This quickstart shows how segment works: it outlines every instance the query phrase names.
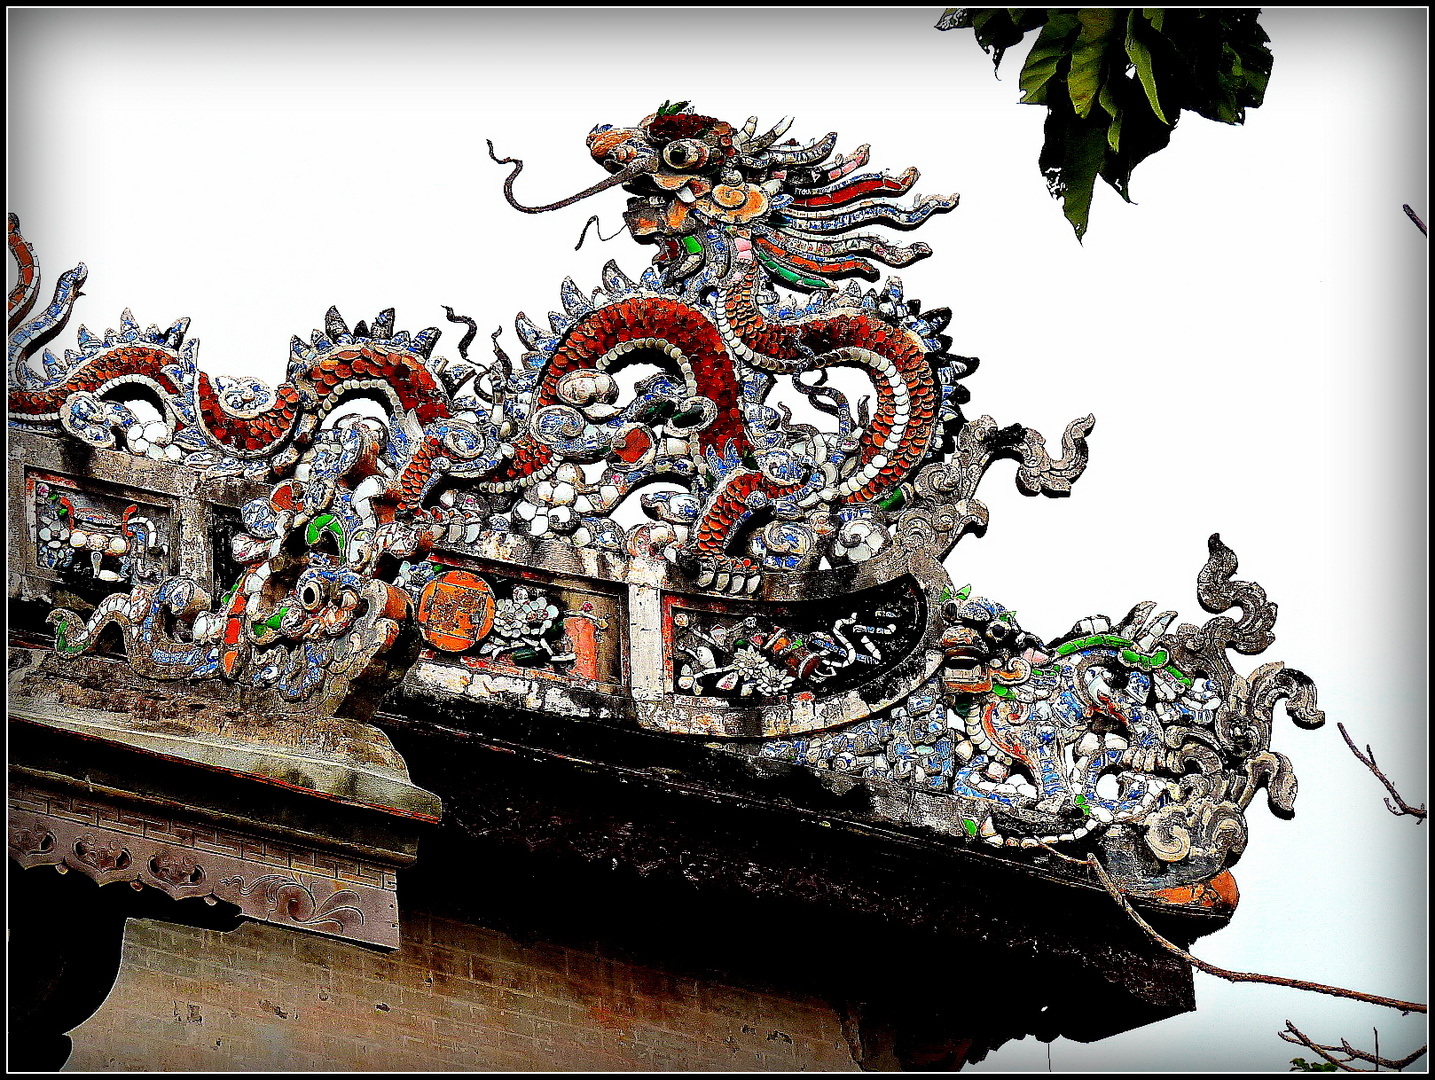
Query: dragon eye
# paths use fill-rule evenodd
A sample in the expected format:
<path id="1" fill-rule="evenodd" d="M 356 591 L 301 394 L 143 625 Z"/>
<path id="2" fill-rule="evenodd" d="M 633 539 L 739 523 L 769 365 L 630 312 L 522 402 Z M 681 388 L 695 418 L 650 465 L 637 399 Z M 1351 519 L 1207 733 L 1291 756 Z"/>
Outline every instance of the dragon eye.
<path id="1" fill-rule="evenodd" d="M 707 160 L 708 148 L 698 141 L 684 139 L 667 144 L 663 152 L 664 161 L 671 167 L 676 169 L 687 170 L 701 166 Z"/>
<path id="2" fill-rule="evenodd" d="M 331 582 L 320 573 L 311 569 L 304 572 L 296 583 L 295 594 L 301 606 L 308 611 L 318 610 L 330 599 L 333 591 Z"/>

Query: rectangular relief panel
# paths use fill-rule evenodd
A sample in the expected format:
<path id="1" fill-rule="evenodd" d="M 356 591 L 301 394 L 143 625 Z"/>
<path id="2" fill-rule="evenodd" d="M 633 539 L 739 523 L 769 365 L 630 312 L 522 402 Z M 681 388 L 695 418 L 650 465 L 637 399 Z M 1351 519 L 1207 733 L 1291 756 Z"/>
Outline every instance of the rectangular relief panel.
<path id="1" fill-rule="evenodd" d="M 611 715 L 624 712 L 628 685 L 626 601 L 623 587 L 599 581 L 493 564 L 445 552 L 431 557 L 426 572 L 431 575 L 419 592 L 414 614 L 423 642 L 412 676 L 422 687 L 489 701 L 498 706 L 563 715 Z"/>
<path id="2" fill-rule="evenodd" d="M 931 674 L 935 661 L 931 604 L 923 586 L 911 575 L 847 595 L 803 601 L 774 602 L 667 595 L 662 602 L 661 635 L 665 647 L 663 703 L 639 717 L 645 725 L 669 732 L 724 737 L 784 736 L 862 719 L 907 693 Z"/>
<path id="3" fill-rule="evenodd" d="M 805 691 L 826 696 L 861 685 L 911 652 L 924 636 L 924 598 L 914 579 L 906 578 L 844 597 L 786 603 L 756 602 L 693 597 L 668 597 L 664 607 L 663 632 L 671 647 L 667 660 L 668 691 L 676 695 L 723 699 L 739 704 L 768 704 Z"/>
<path id="4" fill-rule="evenodd" d="M 147 494 L 143 498 L 87 479 L 70 478 L 28 467 L 23 474 L 28 546 L 23 571 L 65 587 L 93 603 L 109 593 L 128 591 L 140 578 L 152 579 L 173 573 L 176 546 L 174 506 Z"/>

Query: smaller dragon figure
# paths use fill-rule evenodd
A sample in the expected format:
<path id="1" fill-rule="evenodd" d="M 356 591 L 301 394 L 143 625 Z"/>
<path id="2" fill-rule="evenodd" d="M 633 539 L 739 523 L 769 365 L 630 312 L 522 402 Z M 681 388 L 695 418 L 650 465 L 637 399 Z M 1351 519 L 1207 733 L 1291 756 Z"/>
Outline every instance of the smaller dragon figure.
<path id="1" fill-rule="evenodd" d="M 1235 674 L 1225 650 L 1257 654 L 1270 644 L 1276 609 L 1257 584 L 1232 579 L 1237 559 L 1215 535 L 1198 581 L 1198 600 L 1217 616 L 1201 628 L 1186 623 L 1170 629 L 1176 614 L 1144 601 L 1117 623 L 1102 614 L 1080 620 L 1067 634 L 1047 642 L 1024 630 L 1003 606 L 960 589 L 944 607 L 943 666 L 932 682 L 880 717 L 801 738 L 768 740 L 753 751 L 759 755 L 948 795 L 947 819 L 977 843 L 1021 850 L 1058 846 L 1125 845 L 1119 871 L 1166 889 L 1214 879 L 1239 857 L 1248 842 L 1244 811 L 1263 786 L 1273 813 L 1290 816 L 1298 788 L 1290 760 L 1270 747 L 1274 709 L 1282 699 L 1293 722 L 1313 729 L 1325 721 L 1309 676 L 1275 661 L 1246 677 Z M 1238 621 L 1219 614 L 1237 606 L 1243 609 Z M 1131 851 L 1127 836 L 1140 838 L 1140 851 Z"/>

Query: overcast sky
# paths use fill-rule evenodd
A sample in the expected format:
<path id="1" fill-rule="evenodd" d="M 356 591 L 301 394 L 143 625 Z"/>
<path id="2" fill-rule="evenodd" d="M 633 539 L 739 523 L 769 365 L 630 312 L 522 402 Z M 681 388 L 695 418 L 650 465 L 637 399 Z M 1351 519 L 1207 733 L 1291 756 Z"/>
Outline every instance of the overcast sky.
<path id="1" fill-rule="evenodd" d="M 51 285 L 60 271 L 83 260 L 91 271 L 76 321 L 102 330 L 128 305 L 143 326 L 190 315 L 206 370 L 281 379 L 291 333 L 306 337 L 334 303 L 353 321 L 394 305 L 401 329 L 446 328 L 437 352 L 453 356 L 457 339 L 441 305 L 474 315 L 485 334 L 523 310 L 541 321 L 567 274 L 590 291 L 610 257 L 635 277 L 647 255 L 625 238 L 572 250 L 589 213 L 617 226 L 621 193 L 536 218 L 511 211 L 483 142 L 529 163 L 516 188 L 530 205 L 564 197 L 597 180 L 582 139 L 595 123 L 632 124 L 669 99 L 736 122 L 795 114 L 798 139 L 839 131 L 841 151 L 870 141 L 877 168 L 921 167 L 920 192 L 961 193 L 961 207 L 919 230 L 936 257 L 902 272 L 908 295 L 953 308 L 954 352 L 981 357 L 968 412 L 1058 435 L 1068 419 L 1095 412 L 1090 467 L 1067 501 L 1023 499 L 998 465 L 982 489 L 993 515 L 986 537 L 965 539 L 948 562 L 953 577 L 1015 610 L 1026 628 L 1051 638 L 1092 612 L 1118 616 L 1145 598 L 1202 622 L 1193 582 L 1216 531 L 1280 606 L 1276 645 L 1238 670 L 1279 658 L 1315 678 L 1329 725 L 1310 733 L 1279 717 L 1273 746 L 1292 758 L 1302 786 L 1292 822 L 1251 806 L 1251 844 L 1235 871 L 1243 899 L 1231 925 L 1195 948 L 1212 962 L 1426 1000 L 1426 829 L 1387 815 L 1376 783 L 1348 754 L 1334 723 L 1368 743 L 1412 802 L 1426 799 L 1426 243 L 1399 209 L 1407 201 L 1428 219 L 1425 10 L 1277 11 L 1262 16 L 1276 61 L 1266 102 L 1238 129 L 1186 115 L 1166 149 L 1135 170 L 1132 207 L 1099 183 L 1085 246 L 1078 245 L 1035 167 L 1045 109 L 1016 105 L 1023 48 L 1012 52 L 998 81 L 968 31 L 936 32 L 937 7 L 897 10 L 360 11 L 10 11 L 10 201 Z M 1053 1043 L 1054 1069 L 1281 1070 L 1298 1051 L 1275 1037 L 1286 1018 L 1326 1042 L 1344 1037 L 1399 1057 L 1424 1040 L 1424 1019 L 1297 992 L 1197 978 L 1197 1012 L 1091 1045 Z M 1030 1038 L 1002 1048 L 977 1069 L 1046 1069 L 1047 1047 Z M 934 983 L 933 992 L 961 994 L 960 981 Z"/>

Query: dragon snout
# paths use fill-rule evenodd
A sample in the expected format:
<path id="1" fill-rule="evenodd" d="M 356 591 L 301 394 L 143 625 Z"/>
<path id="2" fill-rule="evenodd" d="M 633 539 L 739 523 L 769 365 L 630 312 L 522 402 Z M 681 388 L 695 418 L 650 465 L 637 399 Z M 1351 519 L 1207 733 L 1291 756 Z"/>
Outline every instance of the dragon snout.
<path id="1" fill-rule="evenodd" d="M 977 633 L 970 628 L 961 625 L 949 627 L 944 631 L 941 641 L 941 646 L 948 662 L 958 666 L 977 666 L 988 657 L 988 650 Z"/>
<path id="2" fill-rule="evenodd" d="M 652 155 L 653 151 L 639 129 L 629 128 L 614 128 L 602 124 L 587 136 L 587 144 L 591 156 L 608 171 L 616 173 L 635 162 Z"/>

